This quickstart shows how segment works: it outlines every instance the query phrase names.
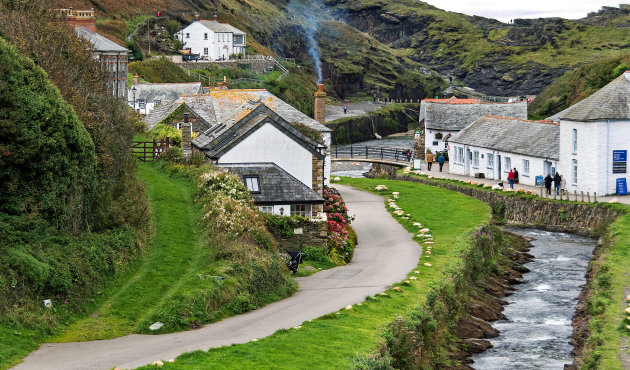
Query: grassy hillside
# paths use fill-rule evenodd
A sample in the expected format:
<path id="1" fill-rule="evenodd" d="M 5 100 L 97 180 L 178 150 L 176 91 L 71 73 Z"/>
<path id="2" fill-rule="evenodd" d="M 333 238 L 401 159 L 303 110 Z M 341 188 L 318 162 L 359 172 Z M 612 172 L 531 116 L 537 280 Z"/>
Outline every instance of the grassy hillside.
<path id="1" fill-rule="evenodd" d="M 566 73 L 555 81 L 539 94 L 529 107 L 529 116 L 534 119 L 543 119 L 559 112 L 589 96 L 610 82 L 622 73 L 630 68 L 630 52 L 619 56 L 607 58 L 593 63 L 587 64 L 581 67 Z"/>

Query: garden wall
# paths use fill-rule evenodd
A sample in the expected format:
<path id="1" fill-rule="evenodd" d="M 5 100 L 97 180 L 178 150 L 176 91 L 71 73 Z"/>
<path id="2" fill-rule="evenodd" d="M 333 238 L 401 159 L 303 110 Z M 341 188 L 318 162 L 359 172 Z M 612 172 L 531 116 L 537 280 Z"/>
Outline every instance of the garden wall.
<path id="1" fill-rule="evenodd" d="M 279 250 L 301 250 L 307 246 L 321 248 L 326 248 L 328 238 L 326 222 L 312 222 L 307 219 L 299 219 L 292 217 L 291 218 L 280 216 L 284 222 L 281 224 L 273 224 L 269 217 L 267 220 L 268 229 L 273 235 L 278 244 Z"/>

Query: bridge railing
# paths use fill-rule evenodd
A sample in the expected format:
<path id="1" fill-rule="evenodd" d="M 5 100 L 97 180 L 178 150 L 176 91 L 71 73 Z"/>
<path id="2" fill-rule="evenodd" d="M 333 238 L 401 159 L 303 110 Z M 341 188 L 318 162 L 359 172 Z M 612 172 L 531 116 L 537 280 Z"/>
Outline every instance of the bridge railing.
<path id="1" fill-rule="evenodd" d="M 413 153 L 410 149 L 389 147 L 361 146 L 351 145 L 353 146 L 333 146 L 331 153 L 332 158 L 369 159 L 374 159 L 386 161 L 403 162 L 409 162 Z"/>

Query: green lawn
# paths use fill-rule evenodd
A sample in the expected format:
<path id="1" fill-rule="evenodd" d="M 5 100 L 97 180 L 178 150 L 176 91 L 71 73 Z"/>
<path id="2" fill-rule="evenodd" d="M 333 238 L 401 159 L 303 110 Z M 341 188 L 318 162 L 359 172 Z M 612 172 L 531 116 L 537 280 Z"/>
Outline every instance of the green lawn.
<path id="1" fill-rule="evenodd" d="M 363 189 L 372 189 L 378 184 L 385 184 L 389 189 L 386 194 L 396 191 L 400 193 L 398 205 L 411 216 L 409 220 L 398 219 L 409 231 L 417 232 L 418 228 L 412 222 L 419 222 L 430 229 L 435 240 L 432 256 L 423 255 L 416 270 L 409 272 L 419 280 L 410 280 L 409 284 L 396 284 L 403 289 L 400 293 L 390 289 L 385 296 L 366 297 L 366 301 L 350 310 L 343 310 L 303 324 L 300 329 L 281 330 L 269 337 L 241 345 L 235 345 L 213 349 L 207 352 L 199 351 L 185 354 L 177 358 L 176 363 L 165 363 L 165 368 L 207 369 L 218 368 L 350 368 L 355 355 L 366 355 L 376 348 L 382 328 L 394 319 L 395 314 L 404 314 L 413 307 L 422 304 L 432 282 L 439 280 L 455 254 L 455 246 L 463 235 L 490 220 L 490 209 L 486 204 L 454 192 L 417 183 L 363 179 L 345 179 L 341 182 Z M 423 263 L 431 261 L 432 267 L 425 267 Z"/>
<path id="2" fill-rule="evenodd" d="M 180 178 L 169 177 L 165 172 L 150 164 L 139 164 L 138 175 L 145 182 L 154 213 L 155 235 L 153 241 L 153 248 L 146 257 L 145 262 L 138 272 L 98 308 L 92 316 L 80 320 L 66 328 L 62 334 L 52 340 L 56 342 L 83 341 L 116 337 L 138 331 L 137 325 L 155 309 L 160 306 L 162 300 L 178 289 L 181 281 L 190 274 L 195 272 L 196 263 L 204 251 L 197 233 L 196 221 L 198 217 L 198 210 L 193 203 L 191 183 Z"/>

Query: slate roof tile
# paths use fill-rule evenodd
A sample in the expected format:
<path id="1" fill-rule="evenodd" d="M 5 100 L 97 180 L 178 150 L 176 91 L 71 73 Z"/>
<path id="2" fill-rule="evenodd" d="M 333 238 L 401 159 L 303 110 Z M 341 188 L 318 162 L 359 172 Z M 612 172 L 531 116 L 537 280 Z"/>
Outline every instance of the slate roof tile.
<path id="1" fill-rule="evenodd" d="M 473 99 L 457 99 L 471 102 L 456 103 L 450 99 L 444 102 L 429 102 L 426 107 L 425 114 L 425 122 L 426 128 L 438 130 L 457 131 L 461 130 L 468 125 L 474 122 L 485 115 L 492 115 L 527 119 L 527 102 L 501 103 L 482 103 Z"/>

